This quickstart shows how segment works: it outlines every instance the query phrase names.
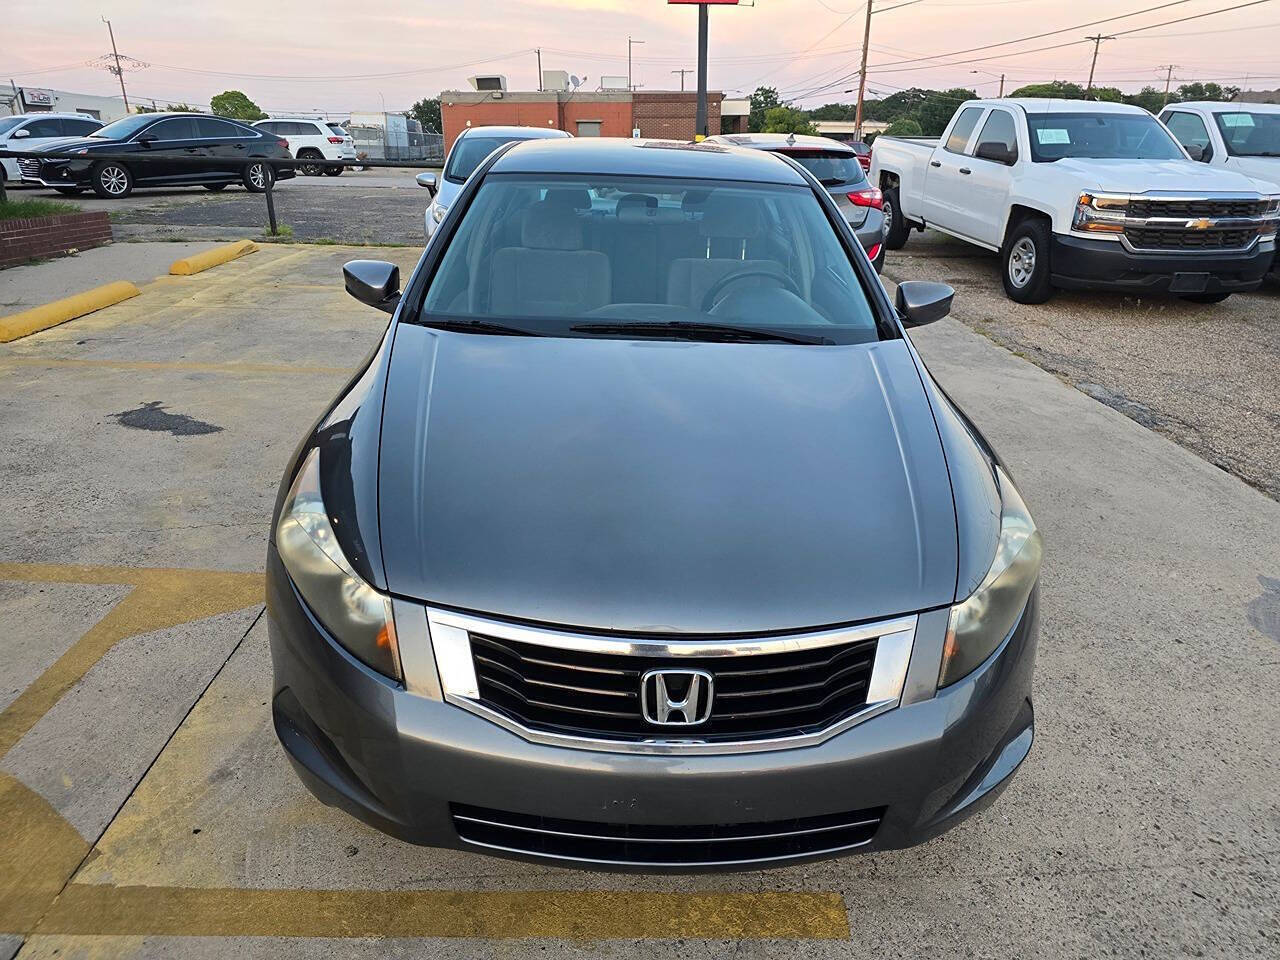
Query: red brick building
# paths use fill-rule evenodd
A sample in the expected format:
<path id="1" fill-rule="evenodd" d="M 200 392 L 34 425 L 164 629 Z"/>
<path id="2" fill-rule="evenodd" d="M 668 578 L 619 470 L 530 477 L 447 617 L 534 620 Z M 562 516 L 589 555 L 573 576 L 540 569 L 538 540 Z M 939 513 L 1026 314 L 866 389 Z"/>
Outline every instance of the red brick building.
<path id="1" fill-rule="evenodd" d="M 579 136 L 631 137 L 637 127 L 642 137 L 691 140 L 695 133 L 696 93 L 675 91 L 514 92 L 443 91 L 441 95 L 442 124 L 446 151 L 462 130 L 469 126 L 515 125 L 558 128 Z M 708 92 L 708 125 L 711 132 L 720 133 L 720 109 L 723 93 Z"/>

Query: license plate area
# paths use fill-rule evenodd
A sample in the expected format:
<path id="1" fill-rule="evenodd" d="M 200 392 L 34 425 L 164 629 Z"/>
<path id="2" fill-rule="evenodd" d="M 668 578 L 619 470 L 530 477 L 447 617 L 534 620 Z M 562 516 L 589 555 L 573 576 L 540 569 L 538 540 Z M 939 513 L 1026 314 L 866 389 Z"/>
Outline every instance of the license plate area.
<path id="1" fill-rule="evenodd" d="M 1204 292 L 1207 286 L 1210 275 L 1209 273 L 1200 273 L 1180 272 L 1174 274 L 1169 289 L 1171 293 L 1197 293 Z"/>

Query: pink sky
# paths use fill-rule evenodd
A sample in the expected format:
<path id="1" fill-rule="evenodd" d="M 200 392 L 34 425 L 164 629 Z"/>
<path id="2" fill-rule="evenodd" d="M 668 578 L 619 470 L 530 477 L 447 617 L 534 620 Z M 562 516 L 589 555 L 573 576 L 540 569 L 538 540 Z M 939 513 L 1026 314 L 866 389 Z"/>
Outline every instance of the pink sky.
<path id="1" fill-rule="evenodd" d="M 401 110 L 420 97 L 466 86 L 466 77 L 477 72 L 506 74 L 511 90 L 536 86 L 534 47 L 542 47 L 542 66 L 584 75 L 593 90 L 602 74 L 626 74 L 627 34 L 645 43 L 635 47 L 634 79 L 648 89 L 679 87 L 675 69 L 696 67 L 696 10 L 658 0 L 369 0 L 227 0 L 199 5 L 151 0 L 7 0 L 0 46 L 0 80 L 106 96 L 118 89 L 114 77 L 83 62 L 110 50 L 103 14 L 112 18 L 120 51 L 152 65 L 127 76 L 131 97 L 207 104 L 210 96 L 230 87 L 243 90 L 264 108 L 278 110 Z M 1018 52 L 1081 39 L 1086 33 L 1113 33 L 1233 6 L 1246 0 L 921 0 L 903 9 L 874 16 L 868 86 L 881 93 L 909 86 L 974 86 L 982 95 L 995 95 L 1000 72 L 1008 73 L 1008 89 L 1040 79 L 1086 80 L 1093 45 L 1084 43 L 1022 56 Z M 710 87 L 746 93 L 761 84 L 776 86 L 808 106 L 853 98 L 842 92 L 857 82 L 838 78 L 856 72 L 863 25 L 860 0 L 755 0 L 754 7 L 712 7 Z M 1199 79 L 1274 90 L 1280 83 L 1280 2 L 1269 0 L 1255 6 L 1134 34 L 1102 44 L 1096 82 L 1132 89 L 1163 82 L 1162 64 L 1176 63 L 1175 82 Z M 1163 4 L 1167 9 L 994 49 L 945 57 L 943 66 L 920 60 Z M 886 9 L 905 0 L 877 0 Z M 830 89 L 804 96 L 825 83 Z"/>

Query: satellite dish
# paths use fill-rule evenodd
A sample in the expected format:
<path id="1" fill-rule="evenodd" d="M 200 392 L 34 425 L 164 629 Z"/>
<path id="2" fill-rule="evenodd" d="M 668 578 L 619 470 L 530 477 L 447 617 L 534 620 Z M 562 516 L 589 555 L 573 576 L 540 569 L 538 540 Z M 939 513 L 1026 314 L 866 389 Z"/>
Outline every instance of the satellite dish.
<path id="1" fill-rule="evenodd" d="M 582 79 L 575 75 L 571 75 L 570 80 L 571 85 L 576 89 L 580 86 L 583 81 Z"/>

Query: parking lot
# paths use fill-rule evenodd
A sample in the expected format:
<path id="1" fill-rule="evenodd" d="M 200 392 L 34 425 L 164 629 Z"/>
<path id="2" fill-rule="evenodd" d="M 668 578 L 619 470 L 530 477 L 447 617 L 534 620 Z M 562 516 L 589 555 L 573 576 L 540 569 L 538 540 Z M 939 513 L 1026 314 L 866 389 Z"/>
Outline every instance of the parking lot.
<path id="1" fill-rule="evenodd" d="M 1036 677 L 1037 743 L 1022 773 L 993 809 L 923 847 L 767 872 L 677 877 L 626 876 L 548 868 L 401 844 L 318 802 L 297 782 L 270 728 L 270 666 L 261 598 L 267 526 L 281 472 L 302 433 L 380 335 L 386 318 L 343 295 L 339 265 L 355 256 L 393 259 L 407 275 L 419 255 L 426 191 L 378 171 L 282 184 L 276 206 L 296 237 L 336 244 L 278 244 L 194 277 L 161 277 L 125 303 L 0 347 L 0 568 L 0 809 L 11 836 L 0 848 L 0 957 L 165 956 L 183 954 L 215 956 L 899 956 L 1066 957 L 1116 955 L 1274 956 L 1280 948 L 1280 821 L 1276 806 L 1280 716 L 1280 417 L 1276 417 L 1279 292 L 1266 290 L 1211 307 L 1066 293 L 1045 307 L 1017 307 L 1002 299 L 996 262 L 929 235 L 888 258 L 887 277 L 941 279 L 957 288 L 955 316 L 912 336 L 932 370 L 1005 455 L 1044 533 L 1043 623 Z M 262 197 L 194 191 L 138 195 L 109 207 L 121 236 L 200 240 L 259 235 L 265 220 Z M 5 272 L 3 290 L 57 283 L 56 261 Z M 136 257 L 163 260 L 164 244 L 136 244 Z"/>

